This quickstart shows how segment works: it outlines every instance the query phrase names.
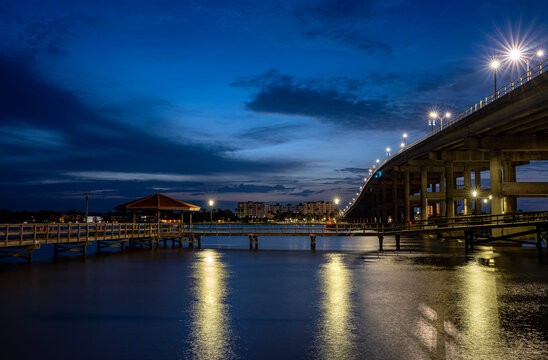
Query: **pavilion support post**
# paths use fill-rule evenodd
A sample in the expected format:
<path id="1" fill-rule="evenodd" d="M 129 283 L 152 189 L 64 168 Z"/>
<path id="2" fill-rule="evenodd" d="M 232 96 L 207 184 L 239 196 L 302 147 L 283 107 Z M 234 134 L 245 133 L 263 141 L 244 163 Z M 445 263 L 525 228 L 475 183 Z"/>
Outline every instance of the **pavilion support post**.
<path id="1" fill-rule="evenodd" d="M 471 168 L 469 165 L 465 165 L 464 172 L 464 189 L 469 192 L 472 188 L 471 183 Z M 468 193 L 464 200 L 465 204 L 465 215 L 472 215 L 472 201 L 470 194 Z"/>
<path id="2" fill-rule="evenodd" d="M 396 234 L 395 236 L 396 244 L 396 250 L 399 251 L 400 251 L 400 236 L 401 236 L 400 234 Z"/>
<path id="3" fill-rule="evenodd" d="M 428 218 L 428 211 L 427 190 L 427 171 L 426 167 L 422 167 L 421 170 L 421 175 L 420 179 L 421 185 L 420 195 L 421 205 L 421 219 L 423 220 L 427 220 Z"/>

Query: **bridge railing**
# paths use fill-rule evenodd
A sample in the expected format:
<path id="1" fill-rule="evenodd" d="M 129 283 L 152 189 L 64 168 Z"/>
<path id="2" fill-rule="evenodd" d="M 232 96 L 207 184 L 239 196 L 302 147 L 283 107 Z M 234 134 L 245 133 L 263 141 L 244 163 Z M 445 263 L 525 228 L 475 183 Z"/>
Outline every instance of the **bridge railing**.
<path id="1" fill-rule="evenodd" d="M 497 215 L 484 215 L 462 216 L 447 218 L 433 218 L 426 220 L 417 220 L 404 224 L 392 224 L 386 226 L 386 231 L 395 231 L 410 230 L 414 231 L 440 229 L 456 229 L 473 227 L 476 228 L 489 228 L 510 225 L 523 225 L 543 223 L 548 223 L 548 212 L 520 212 Z"/>
<path id="2" fill-rule="evenodd" d="M 442 122 L 440 127 L 435 128 L 434 130 L 426 134 L 406 147 L 406 148 L 410 148 L 456 123 L 472 114 L 501 97 L 507 94 L 525 84 L 529 81 L 545 72 L 548 65 L 548 59 L 547 59 L 516 78 L 505 85 L 500 87 L 494 92 L 479 101 L 451 119 Z"/>

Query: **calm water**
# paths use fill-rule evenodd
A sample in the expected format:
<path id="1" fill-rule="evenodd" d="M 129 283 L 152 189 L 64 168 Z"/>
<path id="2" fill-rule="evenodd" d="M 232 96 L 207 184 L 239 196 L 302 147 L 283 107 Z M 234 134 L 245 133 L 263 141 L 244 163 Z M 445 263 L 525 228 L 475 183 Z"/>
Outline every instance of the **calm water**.
<path id="1" fill-rule="evenodd" d="M 89 255 L 87 259 L 66 257 L 57 262 L 50 261 L 51 249 L 41 249 L 37 261 L 31 265 L 1 265 L 0 270 L 0 342 L 2 359 L 48 358 L 63 359 L 282 359 L 318 358 L 323 359 L 480 359 L 548 359 L 548 265 L 540 263 L 535 250 L 499 251 L 486 247 L 466 256 L 462 244 L 452 241 L 402 239 L 403 251 L 378 254 L 376 238 L 318 238 L 316 252 L 309 252 L 309 238 L 262 237 L 259 251 L 248 251 L 248 238 L 204 238 L 202 250 L 176 249 L 140 250 L 121 254 Z M 386 238 L 385 248 L 393 248 L 393 239 Z"/>

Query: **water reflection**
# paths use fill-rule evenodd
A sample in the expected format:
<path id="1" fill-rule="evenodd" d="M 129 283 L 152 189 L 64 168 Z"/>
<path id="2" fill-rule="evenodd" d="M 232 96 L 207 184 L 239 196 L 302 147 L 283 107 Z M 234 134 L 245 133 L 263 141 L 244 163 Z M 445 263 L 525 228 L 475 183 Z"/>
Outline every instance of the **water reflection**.
<path id="1" fill-rule="evenodd" d="M 355 357 L 355 328 L 352 323 L 352 275 L 350 270 L 346 266 L 344 262 L 344 258 L 342 254 L 328 254 L 326 263 L 322 265 L 320 272 L 322 295 L 320 307 L 320 320 L 316 342 L 318 357 L 326 359 L 346 359 Z"/>
<path id="2" fill-rule="evenodd" d="M 500 332 L 499 313 L 496 282 L 496 274 L 493 267 L 486 266 L 482 266 L 476 261 L 471 261 L 460 270 L 460 278 L 462 290 L 462 303 L 461 301 L 462 325 L 463 331 L 466 335 L 463 347 L 473 353 L 477 353 L 477 349 L 496 349 L 500 347 Z M 493 356 L 496 354 L 488 354 Z"/>
<path id="3" fill-rule="evenodd" d="M 196 284 L 194 290 L 196 300 L 192 309 L 192 346 L 192 359 L 225 359 L 234 357 L 233 344 L 230 327 L 229 307 L 225 300 L 227 293 L 226 283 L 228 276 L 226 268 L 219 253 L 213 250 L 206 250 L 196 253 L 197 258 L 193 266 L 193 274 Z"/>

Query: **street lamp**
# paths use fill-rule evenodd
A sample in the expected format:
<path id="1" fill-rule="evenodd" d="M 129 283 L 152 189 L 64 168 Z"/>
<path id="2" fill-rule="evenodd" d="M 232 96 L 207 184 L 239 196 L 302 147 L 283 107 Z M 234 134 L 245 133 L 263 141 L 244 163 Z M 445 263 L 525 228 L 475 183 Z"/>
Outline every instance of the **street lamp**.
<path id="1" fill-rule="evenodd" d="M 379 164 L 380 162 L 380 160 L 378 159 L 376 159 L 376 163 Z"/>
<path id="2" fill-rule="evenodd" d="M 434 130 L 435 122 L 435 120 L 438 116 L 437 112 L 430 112 L 429 115 L 430 119 L 429 120 L 429 124 L 431 127 L 432 131 Z"/>
<path id="3" fill-rule="evenodd" d="M 386 148 L 386 152 L 388 159 L 390 156 L 390 151 L 391 151 L 390 147 L 388 147 Z"/>
<path id="4" fill-rule="evenodd" d="M 494 73 L 494 93 L 495 93 L 494 97 L 496 100 L 497 96 L 497 83 L 496 79 L 497 69 L 499 68 L 500 64 L 500 62 L 499 61 L 495 59 L 490 62 L 490 66 Z"/>
<path id="5" fill-rule="evenodd" d="M 210 212 L 210 222 L 212 222 L 212 211 L 214 203 L 214 200 L 209 199 L 211 200 L 209 200 Z"/>
<path id="6" fill-rule="evenodd" d="M 404 139 L 403 141 L 406 147 L 407 143 L 407 140 L 408 134 L 406 133 L 403 134 L 403 139 Z"/>

